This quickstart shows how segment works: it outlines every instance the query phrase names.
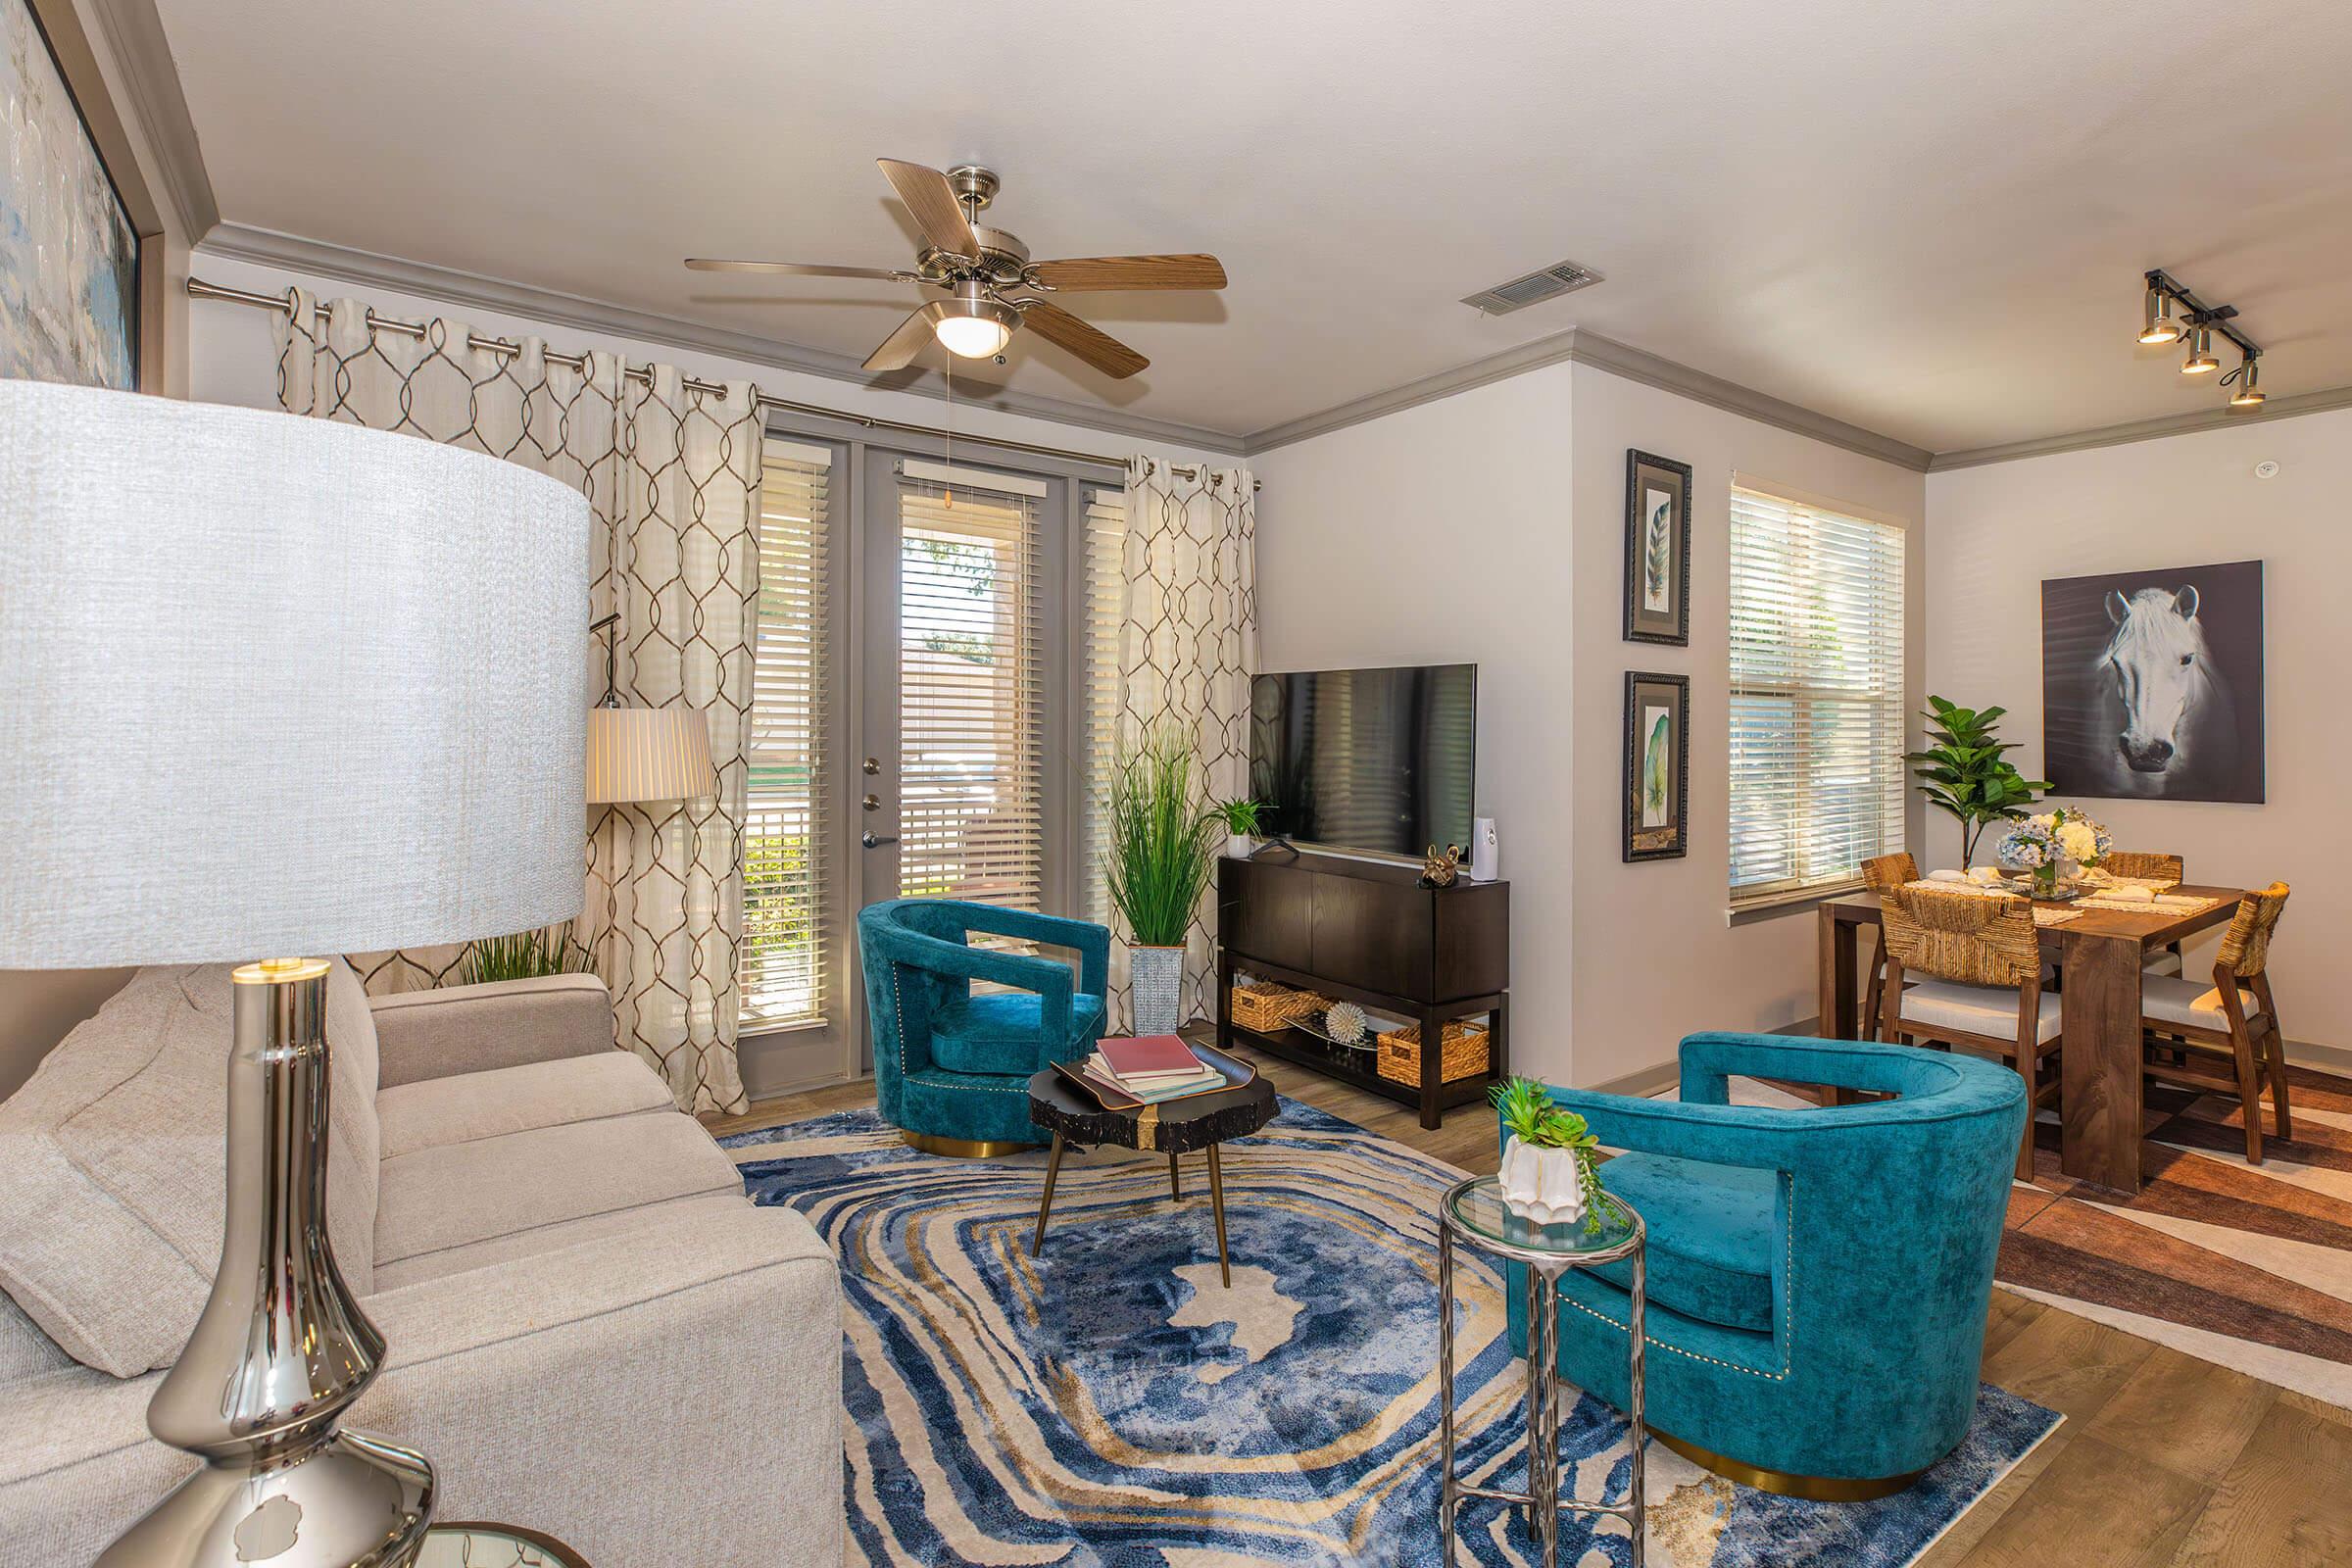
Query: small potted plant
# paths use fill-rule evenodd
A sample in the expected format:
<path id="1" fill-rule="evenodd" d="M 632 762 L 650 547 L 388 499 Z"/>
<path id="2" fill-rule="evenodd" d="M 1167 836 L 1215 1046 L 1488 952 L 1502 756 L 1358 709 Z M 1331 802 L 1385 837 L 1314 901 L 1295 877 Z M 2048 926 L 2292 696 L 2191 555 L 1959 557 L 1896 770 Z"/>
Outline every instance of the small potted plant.
<path id="1" fill-rule="evenodd" d="M 1585 1218 L 1589 1228 L 1598 1224 L 1600 1196 L 1593 1151 L 1598 1142 L 1582 1115 L 1556 1106 L 1543 1083 L 1516 1075 L 1491 1089 L 1491 1098 L 1510 1135 L 1501 1158 L 1498 1181 L 1506 1209 L 1539 1225 L 1566 1224 Z"/>
<path id="2" fill-rule="evenodd" d="M 1255 836 L 1259 833 L 1262 804 L 1252 799 L 1241 798 L 1217 803 L 1210 813 L 1224 825 L 1227 834 L 1225 854 L 1231 858 L 1246 858 L 1255 852 Z"/>

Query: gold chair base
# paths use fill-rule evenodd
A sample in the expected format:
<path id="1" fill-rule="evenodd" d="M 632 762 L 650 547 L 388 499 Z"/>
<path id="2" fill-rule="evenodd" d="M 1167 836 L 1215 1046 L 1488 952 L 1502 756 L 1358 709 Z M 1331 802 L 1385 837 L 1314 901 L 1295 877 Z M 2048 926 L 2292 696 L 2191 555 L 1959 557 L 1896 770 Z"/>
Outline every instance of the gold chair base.
<path id="1" fill-rule="evenodd" d="M 942 1157 L 961 1159 L 993 1159 L 1032 1151 L 1043 1146 L 1039 1144 L 1007 1140 L 961 1140 L 901 1130 L 902 1141 L 907 1146 L 921 1152 Z"/>
<path id="2" fill-rule="evenodd" d="M 1849 1502 L 1878 1499 L 1908 1489 L 1926 1473 L 1924 1469 L 1893 1477 L 1870 1479 L 1854 1479 L 1809 1476 L 1767 1469 L 1723 1455 L 1651 1427 L 1650 1436 L 1692 1463 L 1745 1487 L 1809 1501 Z"/>

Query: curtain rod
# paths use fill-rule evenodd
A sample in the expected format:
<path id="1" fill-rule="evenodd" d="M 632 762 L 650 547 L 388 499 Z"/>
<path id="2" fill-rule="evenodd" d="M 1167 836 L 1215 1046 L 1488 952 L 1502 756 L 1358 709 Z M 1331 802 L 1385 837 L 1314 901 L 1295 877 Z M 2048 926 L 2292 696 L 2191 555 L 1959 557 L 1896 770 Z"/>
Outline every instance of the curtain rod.
<path id="1" fill-rule="evenodd" d="M 946 429 L 761 395 L 757 402 L 764 409 L 843 420 L 867 428 L 918 435 L 947 436 Z M 295 308 L 295 292 L 291 289 L 282 297 L 217 284 L 190 274 L 184 288 L 191 298 L 215 300 L 266 309 L 289 316 Z M 1039 456 L 1124 468 L 1126 459 L 978 434 L 956 433 L 955 440 Z M 422 340 L 427 333 L 426 324 L 385 318 L 368 309 L 365 320 L 370 330 L 383 330 Z M 522 351 L 519 342 L 469 334 L 469 349 L 510 357 Z M 588 357 L 543 350 L 545 360 L 585 371 Z M 681 379 L 685 390 L 703 394 L 723 394 L 724 385 L 688 376 Z M 1198 478 L 1200 466 L 1170 465 L 1169 471 L 1185 479 Z M 628 380 L 650 385 L 650 370 L 624 368 L 622 373 Z M 1252 490 L 1262 489 L 1262 482 L 1253 480 Z M 323 303 L 317 314 L 326 315 Z"/>

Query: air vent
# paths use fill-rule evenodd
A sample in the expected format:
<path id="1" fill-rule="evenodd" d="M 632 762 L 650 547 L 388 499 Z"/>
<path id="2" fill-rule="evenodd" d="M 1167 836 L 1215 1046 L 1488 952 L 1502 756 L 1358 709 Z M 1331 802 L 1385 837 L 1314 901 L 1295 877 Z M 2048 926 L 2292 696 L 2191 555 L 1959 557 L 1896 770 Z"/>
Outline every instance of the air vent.
<path id="1" fill-rule="evenodd" d="M 1564 262 L 1465 297 L 1462 302 L 1492 316 L 1507 314 L 1603 280 L 1601 274 L 1572 262 Z"/>

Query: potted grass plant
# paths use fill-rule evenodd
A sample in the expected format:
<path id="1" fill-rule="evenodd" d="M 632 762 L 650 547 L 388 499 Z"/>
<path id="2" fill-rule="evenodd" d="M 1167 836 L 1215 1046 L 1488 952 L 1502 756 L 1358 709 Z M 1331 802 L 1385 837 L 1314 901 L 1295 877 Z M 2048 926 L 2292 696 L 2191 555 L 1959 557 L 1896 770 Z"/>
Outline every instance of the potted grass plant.
<path id="1" fill-rule="evenodd" d="M 592 965 L 586 949 L 573 941 L 569 921 L 554 926 L 469 942 L 458 969 L 457 984 L 469 985 L 591 971 Z"/>
<path id="2" fill-rule="evenodd" d="M 1201 808 L 1191 752 L 1184 736 L 1172 727 L 1159 727 L 1116 760 L 1104 803 L 1108 831 L 1105 872 L 1110 902 L 1128 928 L 1133 1027 L 1138 1035 L 1172 1034 L 1181 1022 L 1182 970 L 1188 932 L 1214 867 L 1217 836 L 1226 819 Z"/>
<path id="3" fill-rule="evenodd" d="M 1490 1094 L 1509 1134 L 1497 1175 L 1505 1208 L 1538 1225 L 1567 1224 L 1584 1218 L 1590 1226 L 1598 1224 L 1599 1190 L 1593 1150 L 1598 1142 L 1582 1115 L 1556 1106 L 1543 1083 L 1517 1075 L 1494 1086 Z"/>

